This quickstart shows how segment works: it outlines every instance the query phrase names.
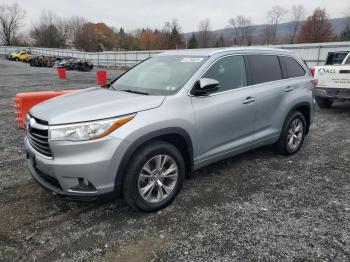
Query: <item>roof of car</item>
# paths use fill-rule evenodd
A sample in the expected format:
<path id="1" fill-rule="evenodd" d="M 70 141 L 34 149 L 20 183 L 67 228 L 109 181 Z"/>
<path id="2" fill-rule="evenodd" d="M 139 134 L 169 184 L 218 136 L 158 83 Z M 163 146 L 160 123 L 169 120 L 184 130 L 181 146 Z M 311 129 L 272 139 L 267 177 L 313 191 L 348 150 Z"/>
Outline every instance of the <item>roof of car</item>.
<path id="1" fill-rule="evenodd" d="M 244 52 L 251 53 L 288 53 L 290 54 L 292 52 L 285 49 L 281 49 L 262 47 L 229 47 L 227 48 L 212 48 L 192 49 L 170 50 L 158 54 L 159 56 L 178 55 L 199 56 L 210 56 L 221 53 L 240 53 Z"/>

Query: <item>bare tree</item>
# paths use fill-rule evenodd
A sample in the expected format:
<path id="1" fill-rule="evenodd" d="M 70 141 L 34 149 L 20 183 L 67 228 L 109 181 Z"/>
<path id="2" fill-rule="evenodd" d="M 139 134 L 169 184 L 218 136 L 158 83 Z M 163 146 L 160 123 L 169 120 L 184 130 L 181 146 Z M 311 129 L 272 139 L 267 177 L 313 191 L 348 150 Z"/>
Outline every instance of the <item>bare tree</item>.
<path id="1" fill-rule="evenodd" d="M 267 44 L 272 44 L 276 43 L 277 33 L 279 23 L 280 24 L 284 17 L 288 12 L 285 8 L 282 7 L 277 5 L 277 6 L 272 7 L 272 9 L 268 11 L 267 16 L 267 24 L 265 30 L 265 40 Z"/>
<path id="2" fill-rule="evenodd" d="M 101 47 L 98 41 L 98 35 L 96 27 L 96 25 L 92 23 L 88 22 L 89 23 L 84 24 L 77 34 L 74 43 L 75 47 L 79 50 L 88 51 L 86 52 L 95 51 L 102 51 Z"/>
<path id="3" fill-rule="evenodd" d="M 211 46 L 212 38 L 213 40 L 212 35 L 210 23 L 210 19 L 208 18 L 205 19 L 201 21 L 200 22 L 198 26 L 197 38 L 199 47 L 206 48 Z"/>
<path id="4" fill-rule="evenodd" d="M 347 25 L 350 25 L 350 6 L 344 11 L 343 15 L 344 13 L 344 15 L 347 19 Z"/>
<path id="5" fill-rule="evenodd" d="M 14 38 L 21 24 L 21 22 L 25 16 L 25 11 L 19 7 L 20 6 L 16 3 L 10 6 L 8 5 L 0 5 L 0 37 L 2 41 L 5 45 L 11 45 Z"/>
<path id="6" fill-rule="evenodd" d="M 70 18 L 67 23 L 69 28 L 69 36 L 68 41 L 72 43 L 74 43 L 76 40 L 84 25 L 85 24 L 89 21 L 83 17 L 78 16 L 74 16 Z"/>
<path id="7" fill-rule="evenodd" d="M 173 49 L 184 48 L 185 44 L 181 36 L 181 26 L 176 18 L 173 18 L 171 22 L 167 21 L 161 31 L 161 35 L 160 48 L 163 49 Z"/>
<path id="8" fill-rule="evenodd" d="M 291 44 L 295 43 L 295 41 L 296 35 L 302 24 L 306 17 L 306 12 L 305 8 L 301 5 L 294 5 L 291 10 L 291 14 L 290 21 L 291 25 L 290 38 L 290 42 Z"/>
<path id="9" fill-rule="evenodd" d="M 228 22 L 229 24 L 232 29 L 234 37 L 234 43 L 241 46 L 242 45 L 248 45 L 250 41 L 251 37 L 252 30 L 251 29 L 251 19 L 242 15 L 239 15 L 234 18 L 231 18 Z"/>
<path id="10" fill-rule="evenodd" d="M 350 6 L 349 6 L 344 13 L 344 15 L 348 18 L 350 18 Z"/>
<path id="11" fill-rule="evenodd" d="M 344 13 L 343 13 L 346 19 L 346 23 L 345 27 L 341 33 L 340 34 L 340 40 L 343 41 L 350 41 L 350 7 L 348 7 Z"/>
<path id="12" fill-rule="evenodd" d="M 50 12 L 44 12 L 42 13 L 38 23 L 33 25 L 30 31 L 30 35 L 34 40 L 36 45 L 43 47 L 62 48 L 66 47 L 67 40 L 69 37 L 69 32 L 70 28 L 68 22 L 62 18 L 49 11 Z"/>

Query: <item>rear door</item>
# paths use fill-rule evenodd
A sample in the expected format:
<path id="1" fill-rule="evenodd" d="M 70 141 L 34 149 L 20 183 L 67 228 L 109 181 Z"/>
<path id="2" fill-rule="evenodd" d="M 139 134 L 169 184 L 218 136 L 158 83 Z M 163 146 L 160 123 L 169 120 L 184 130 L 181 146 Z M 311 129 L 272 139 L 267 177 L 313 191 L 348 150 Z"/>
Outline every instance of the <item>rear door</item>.
<path id="1" fill-rule="evenodd" d="M 255 134 L 255 143 L 263 142 L 274 138 L 279 135 L 280 129 L 276 122 L 280 120 L 281 111 L 285 105 L 284 102 L 284 98 L 288 84 L 283 81 L 282 71 L 279 60 L 277 55 L 254 54 L 252 55 L 247 55 L 247 60 L 249 65 L 250 79 L 255 91 L 256 103 Z"/>
<path id="2" fill-rule="evenodd" d="M 288 85 L 286 89 L 284 90 L 285 94 L 285 98 L 286 107 L 291 104 L 299 98 L 308 95 L 308 88 L 310 85 L 310 80 L 306 76 L 307 72 L 301 64 L 297 60 L 292 57 L 286 56 L 281 56 L 279 57 L 282 67 L 283 77 Z"/>

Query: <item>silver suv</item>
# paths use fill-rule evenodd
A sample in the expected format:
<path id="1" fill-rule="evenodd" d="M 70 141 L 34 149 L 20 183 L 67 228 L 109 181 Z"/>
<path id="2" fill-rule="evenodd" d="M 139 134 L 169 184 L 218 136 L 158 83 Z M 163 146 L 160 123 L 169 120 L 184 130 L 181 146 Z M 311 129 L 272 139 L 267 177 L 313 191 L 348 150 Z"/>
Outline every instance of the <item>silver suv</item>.
<path id="1" fill-rule="evenodd" d="M 248 48 L 226 48 L 170 51 L 160 54 L 141 63 L 125 73 L 106 86 L 90 88 L 78 92 L 51 99 L 32 108 L 27 117 L 27 135 L 25 139 L 29 170 L 34 179 L 45 188 L 66 199 L 92 200 L 104 195 L 122 196 L 130 206 L 142 211 L 154 211 L 168 205 L 180 191 L 185 177 L 189 177 L 192 171 L 212 163 L 258 147 L 274 144 L 281 154 L 291 155 L 299 150 L 308 131 L 313 117 L 314 100 L 312 96 L 313 80 L 306 65 L 292 53 L 284 50 Z"/>

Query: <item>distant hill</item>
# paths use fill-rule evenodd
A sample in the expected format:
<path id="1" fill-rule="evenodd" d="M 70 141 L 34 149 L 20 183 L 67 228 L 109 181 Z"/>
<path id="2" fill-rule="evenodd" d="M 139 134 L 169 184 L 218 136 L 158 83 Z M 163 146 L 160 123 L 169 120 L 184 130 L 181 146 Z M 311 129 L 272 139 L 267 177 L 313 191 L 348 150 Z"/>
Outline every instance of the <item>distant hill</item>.
<path id="1" fill-rule="evenodd" d="M 336 18 L 332 19 L 329 20 L 332 25 L 333 30 L 334 30 L 337 35 L 341 33 L 345 27 L 347 22 L 348 18 L 344 17 L 340 18 Z M 224 29 L 213 30 L 212 32 L 215 38 L 219 38 L 222 34 L 225 40 L 232 40 L 233 36 L 232 29 L 228 28 L 222 28 Z M 285 37 L 289 35 L 292 24 L 292 22 L 285 22 L 287 23 L 283 23 L 279 24 L 278 29 L 278 37 L 281 38 Z M 259 38 L 263 35 L 264 29 L 266 26 L 266 24 L 262 24 L 260 25 L 252 25 L 252 38 L 255 39 Z M 187 40 L 191 39 L 192 32 L 187 32 L 189 33 L 183 33 L 183 37 Z"/>

